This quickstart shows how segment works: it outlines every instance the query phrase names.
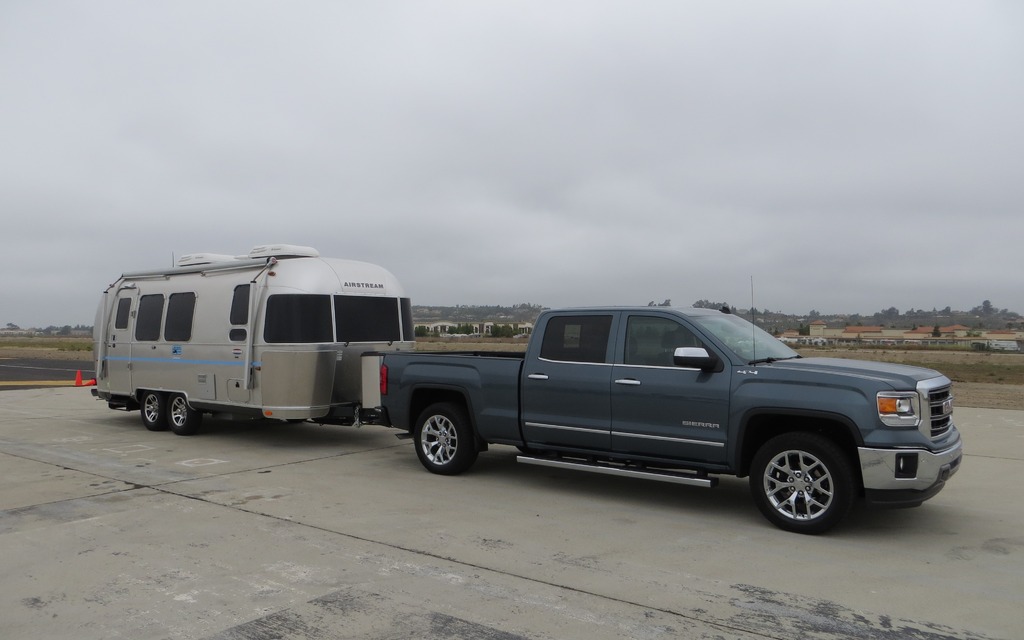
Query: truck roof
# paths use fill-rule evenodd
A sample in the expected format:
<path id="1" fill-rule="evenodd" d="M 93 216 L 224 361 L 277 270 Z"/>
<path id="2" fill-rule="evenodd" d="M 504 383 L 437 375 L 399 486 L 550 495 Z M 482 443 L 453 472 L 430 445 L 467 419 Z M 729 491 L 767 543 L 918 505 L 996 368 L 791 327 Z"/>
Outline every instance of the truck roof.
<path id="1" fill-rule="evenodd" d="M 633 312 L 669 311 L 678 313 L 687 316 L 698 316 L 719 315 L 725 313 L 732 313 L 723 311 L 724 310 L 690 307 L 654 307 L 643 305 L 629 305 L 625 306 L 604 306 L 582 307 L 571 307 L 552 309 L 548 310 L 547 313 L 578 312 L 620 311 Z"/>

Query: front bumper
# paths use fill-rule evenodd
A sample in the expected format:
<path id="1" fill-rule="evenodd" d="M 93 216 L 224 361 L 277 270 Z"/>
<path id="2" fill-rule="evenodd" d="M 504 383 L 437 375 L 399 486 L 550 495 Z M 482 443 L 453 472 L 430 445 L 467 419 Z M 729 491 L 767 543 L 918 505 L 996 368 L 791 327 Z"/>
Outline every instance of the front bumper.
<path id="1" fill-rule="evenodd" d="M 947 449 L 935 453 L 924 449 L 888 449 L 858 448 L 862 476 L 866 499 L 870 504 L 893 506 L 916 506 L 938 493 L 943 487 L 946 481 L 959 470 L 962 459 L 962 442 L 958 441 Z"/>

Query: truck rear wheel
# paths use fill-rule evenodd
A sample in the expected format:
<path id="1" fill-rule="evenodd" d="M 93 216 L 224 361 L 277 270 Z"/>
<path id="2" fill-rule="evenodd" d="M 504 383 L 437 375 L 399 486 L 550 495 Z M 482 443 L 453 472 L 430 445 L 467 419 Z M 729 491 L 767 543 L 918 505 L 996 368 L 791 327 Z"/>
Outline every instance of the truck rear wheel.
<path id="1" fill-rule="evenodd" d="M 184 394 L 176 393 L 170 396 L 168 403 L 168 417 L 167 421 L 170 428 L 175 434 L 184 436 L 196 434 L 202 422 L 202 413 L 190 407 Z"/>
<path id="2" fill-rule="evenodd" d="M 835 443 L 819 435 L 807 433 L 788 433 L 773 438 L 763 445 L 753 458 L 749 480 L 755 503 L 766 518 L 781 529 L 798 533 L 817 534 L 825 532 L 840 522 L 850 510 L 854 499 L 856 479 L 851 463 Z"/>
<path id="3" fill-rule="evenodd" d="M 168 429 L 168 415 L 166 407 L 166 397 L 161 392 L 151 391 L 143 391 L 139 404 L 142 421 L 145 427 L 151 431 L 162 431 Z"/>
<path id="4" fill-rule="evenodd" d="M 422 412 L 417 420 L 414 432 L 414 438 L 417 455 L 425 468 L 431 472 L 443 475 L 456 475 L 468 469 L 476 460 L 478 453 L 474 439 L 473 429 L 465 409 L 455 403 L 443 402 L 429 406 Z"/>

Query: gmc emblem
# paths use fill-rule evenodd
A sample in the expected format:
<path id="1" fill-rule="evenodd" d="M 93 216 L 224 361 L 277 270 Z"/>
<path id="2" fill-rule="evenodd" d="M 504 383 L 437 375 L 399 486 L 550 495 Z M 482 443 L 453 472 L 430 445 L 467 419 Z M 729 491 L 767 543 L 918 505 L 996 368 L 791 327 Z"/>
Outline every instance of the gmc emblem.
<path id="1" fill-rule="evenodd" d="M 953 411 L 953 398 L 948 398 L 942 402 L 941 409 L 941 415 L 945 416 L 951 414 Z"/>

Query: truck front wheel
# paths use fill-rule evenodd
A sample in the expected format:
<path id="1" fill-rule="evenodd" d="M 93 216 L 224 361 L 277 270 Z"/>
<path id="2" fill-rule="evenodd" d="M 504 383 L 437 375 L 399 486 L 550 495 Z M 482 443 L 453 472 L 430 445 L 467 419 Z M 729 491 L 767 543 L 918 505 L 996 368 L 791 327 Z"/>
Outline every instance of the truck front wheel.
<path id="1" fill-rule="evenodd" d="M 818 534 L 829 530 L 844 518 L 851 508 L 855 493 L 856 476 L 848 459 L 835 443 L 819 435 L 807 433 L 789 433 L 772 438 L 761 447 L 753 458 L 749 480 L 756 504 L 766 518 L 781 529 L 804 534 Z"/>
<path id="2" fill-rule="evenodd" d="M 469 468 L 476 460 L 478 453 L 474 440 L 472 426 L 464 408 L 454 403 L 443 402 L 429 406 L 419 415 L 414 432 L 414 438 L 417 455 L 425 468 L 434 473 L 445 475 L 459 474 Z"/>

